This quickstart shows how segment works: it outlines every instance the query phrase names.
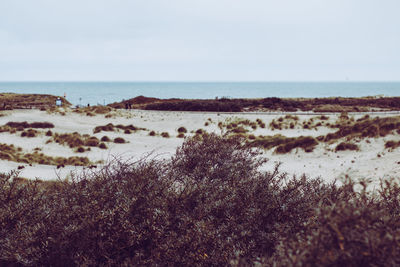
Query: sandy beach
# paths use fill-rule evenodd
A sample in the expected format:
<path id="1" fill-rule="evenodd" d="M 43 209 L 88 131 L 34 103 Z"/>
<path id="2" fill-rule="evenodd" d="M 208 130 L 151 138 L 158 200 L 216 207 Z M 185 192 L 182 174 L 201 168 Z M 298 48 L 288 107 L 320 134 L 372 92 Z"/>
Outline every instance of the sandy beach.
<path id="1" fill-rule="evenodd" d="M 305 122 L 312 121 L 318 121 L 319 115 L 302 113 L 297 115 L 296 124 L 293 128 L 285 127 L 285 122 L 282 118 L 283 125 L 281 130 L 271 127 L 271 121 L 278 121 L 280 117 L 284 118 L 285 114 L 263 113 L 234 113 L 198 112 L 175 112 L 132 110 L 113 110 L 106 114 L 88 114 L 75 112 L 67 107 L 54 112 L 35 110 L 20 110 L 2 111 L 0 119 L 0 125 L 5 125 L 10 122 L 48 122 L 54 124 L 54 128 L 50 129 L 54 135 L 71 134 L 75 132 L 100 139 L 107 135 L 111 142 L 106 142 L 106 149 L 91 147 L 80 153 L 66 144 L 61 145 L 45 134 L 48 129 L 36 129 L 37 133 L 34 137 L 21 137 L 21 132 L 12 133 L 7 131 L 0 133 L 0 143 L 23 148 L 21 153 L 32 153 L 36 151 L 50 157 L 86 157 L 92 162 L 90 170 L 95 170 L 116 159 L 127 161 L 134 161 L 145 157 L 164 159 L 171 157 L 186 138 L 195 135 L 201 128 L 203 132 L 221 134 L 227 131 L 226 125 L 233 122 L 247 121 L 252 122 L 261 121 L 265 124 L 264 128 L 260 127 L 246 128 L 247 135 L 262 136 L 271 136 L 279 134 L 288 137 L 310 136 L 315 138 L 319 136 L 334 133 L 335 129 L 321 125 L 317 127 L 304 128 Z M 400 148 L 389 149 L 385 148 L 385 143 L 390 140 L 399 141 L 400 136 L 394 132 L 383 137 L 363 138 L 356 140 L 359 149 L 355 151 L 336 151 L 335 148 L 341 140 L 325 143 L 319 143 L 312 152 L 306 152 L 301 148 L 296 148 L 288 153 L 281 154 L 272 149 L 263 149 L 263 156 L 269 159 L 265 169 L 272 169 L 276 163 L 281 162 L 281 170 L 291 175 L 300 175 L 305 174 L 311 177 L 320 177 L 326 181 L 343 178 L 347 175 L 353 178 L 367 178 L 377 182 L 381 178 L 389 178 L 400 170 Z M 32 179 L 38 178 L 43 180 L 64 179 L 88 169 L 88 166 L 60 166 L 32 163 L 17 162 L 3 159 L 0 163 L 0 169 L 5 173 L 19 168 L 20 177 Z M 138 130 L 128 132 L 121 129 L 116 128 L 111 131 L 102 131 L 95 133 L 94 128 L 110 124 L 116 125 L 134 125 Z M 325 116 L 325 125 L 337 121 L 341 114 L 330 114 Z M 371 119 L 378 116 L 381 118 L 398 116 L 398 114 L 369 114 Z M 351 120 L 356 121 L 367 114 L 364 113 L 348 115 Z M 119 137 L 123 138 L 126 143 L 115 143 L 111 140 Z M 180 127 L 184 127 L 187 132 L 182 134 L 178 137 Z"/>

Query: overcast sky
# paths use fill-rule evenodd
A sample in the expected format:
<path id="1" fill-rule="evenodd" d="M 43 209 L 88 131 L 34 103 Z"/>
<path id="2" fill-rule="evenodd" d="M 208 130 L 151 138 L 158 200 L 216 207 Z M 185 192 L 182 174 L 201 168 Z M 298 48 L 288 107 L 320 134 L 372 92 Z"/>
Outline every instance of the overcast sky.
<path id="1" fill-rule="evenodd" d="M 56 0 L 0 0 L 0 81 L 252 81 L 343 81 L 400 80 L 400 0 Z"/>

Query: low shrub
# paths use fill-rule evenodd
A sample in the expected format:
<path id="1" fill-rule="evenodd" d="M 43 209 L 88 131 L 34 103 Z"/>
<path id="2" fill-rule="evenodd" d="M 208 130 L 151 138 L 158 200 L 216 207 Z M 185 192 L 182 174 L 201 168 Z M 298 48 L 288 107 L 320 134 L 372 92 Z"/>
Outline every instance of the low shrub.
<path id="1" fill-rule="evenodd" d="M 187 133 L 187 129 L 184 127 L 179 127 L 177 131 L 179 132 L 177 133 Z"/>
<path id="2" fill-rule="evenodd" d="M 358 145 L 351 143 L 342 142 L 336 146 L 335 151 L 341 151 L 350 150 L 354 151 L 355 150 L 359 150 L 359 149 Z"/>
<path id="3" fill-rule="evenodd" d="M 54 124 L 47 122 L 37 122 L 29 123 L 25 121 L 23 122 L 8 122 L 6 125 L 13 128 L 54 128 Z"/>
<path id="4" fill-rule="evenodd" d="M 123 144 L 121 143 L 126 143 L 125 139 L 121 138 L 122 137 L 118 137 L 114 139 L 114 143 Z"/>
<path id="5" fill-rule="evenodd" d="M 106 144 L 104 143 L 100 143 L 99 146 L 99 148 L 103 149 L 107 149 L 108 148 Z"/>
<path id="6" fill-rule="evenodd" d="M 389 140 L 391 141 L 386 141 L 385 146 L 385 148 L 390 149 L 397 149 L 395 148 L 400 147 L 400 141 L 399 141 Z"/>
<path id="7" fill-rule="evenodd" d="M 21 133 L 21 137 L 29 137 L 27 138 L 37 137 L 35 136 L 39 133 L 37 131 L 32 129 L 27 129 L 29 130 L 24 131 Z"/>
<path id="8" fill-rule="evenodd" d="M 115 131 L 118 129 L 122 130 L 126 133 L 129 133 L 134 132 L 138 130 L 146 130 L 143 128 L 138 128 L 131 124 L 132 125 L 121 125 L 123 124 L 113 125 L 112 123 L 108 123 L 107 125 L 100 126 L 96 126 L 93 131 L 93 133 L 98 133 L 102 131 L 108 131 L 110 132 Z"/>
<path id="9" fill-rule="evenodd" d="M 94 137 L 91 137 L 87 139 L 84 144 L 85 146 L 96 147 L 99 145 L 99 141 L 98 138 Z"/>
<path id="10" fill-rule="evenodd" d="M 290 153 L 293 149 L 297 148 L 301 148 L 308 152 L 312 152 L 315 147 L 318 143 L 316 139 L 312 137 L 308 136 L 302 136 L 295 138 L 289 138 L 282 135 L 278 134 L 273 136 L 259 136 L 253 140 L 251 139 L 247 141 L 247 144 L 252 147 L 257 147 L 266 149 L 270 149 L 276 147 L 275 152 L 280 154 L 285 153 Z"/>
<path id="11" fill-rule="evenodd" d="M 204 130 L 202 129 L 198 129 L 198 131 L 197 129 L 195 133 L 198 135 L 202 135 L 204 132 Z"/>
<path id="12" fill-rule="evenodd" d="M 361 121 L 351 122 L 345 125 L 338 124 L 335 128 L 339 128 L 336 132 L 327 134 L 324 141 L 329 142 L 327 141 L 336 140 L 345 137 L 352 139 L 357 138 L 376 137 L 381 136 L 383 137 L 394 132 L 396 130 L 400 130 L 400 115 L 395 117 L 378 118 L 368 119 L 368 118 Z"/>
<path id="13" fill-rule="evenodd" d="M 165 138 L 169 138 L 170 137 L 168 132 L 163 132 L 162 131 L 161 136 Z"/>
<path id="14" fill-rule="evenodd" d="M 200 138 L 187 138 L 170 160 L 142 160 L 135 162 L 115 162 L 98 171 L 87 172 L 78 177 L 74 176 L 68 181 L 44 182 L 17 179 L 18 173 L 0 174 L 0 257 L 2 265 L 56 266 L 278 266 L 399 266 L 400 252 L 399 242 L 400 232 L 400 185 L 394 180 L 384 180 L 376 191 L 367 191 L 368 182 L 362 180 L 358 185 L 350 179 L 345 180 L 339 185 L 335 183 L 324 183 L 321 178 L 290 177 L 280 172 L 278 164 L 271 172 L 262 171 L 267 160 L 260 157 L 260 151 L 244 144 L 243 139 L 234 136 L 227 138 L 209 134 Z"/>
<path id="15" fill-rule="evenodd" d="M 296 148 L 300 148 L 304 149 L 305 152 L 312 152 L 318 143 L 315 138 L 307 136 L 305 136 L 307 137 L 301 136 L 297 138 L 289 138 L 285 143 L 278 146 L 275 151 L 277 153 L 282 154 L 291 152 L 292 150 Z"/>
<path id="16" fill-rule="evenodd" d="M 107 136 L 103 136 L 101 139 L 102 142 L 110 142 L 111 141 L 109 137 Z"/>
<path id="17" fill-rule="evenodd" d="M 85 152 L 85 149 L 82 147 L 78 147 L 76 150 L 76 152 L 81 153 Z"/>

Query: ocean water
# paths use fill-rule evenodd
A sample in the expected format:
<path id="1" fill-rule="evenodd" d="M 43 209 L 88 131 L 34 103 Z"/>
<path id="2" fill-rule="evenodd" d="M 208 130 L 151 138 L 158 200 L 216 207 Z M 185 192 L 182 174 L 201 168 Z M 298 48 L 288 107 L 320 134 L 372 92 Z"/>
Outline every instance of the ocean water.
<path id="1" fill-rule="evenodd" d="M 400 82 L 0 82 L 0 92 L 47 94 L 62 96 L 65 94 L 68 101 L 75 105 L 94 105 L 99 104 L 103 105 L 132 98 L 141 95 L 150 97 L 165 98 L 210 99 L 217 97 L 244 98 L 285 97 L 355 97 L 380 95 L 391 96 L 400 96 Z"/>

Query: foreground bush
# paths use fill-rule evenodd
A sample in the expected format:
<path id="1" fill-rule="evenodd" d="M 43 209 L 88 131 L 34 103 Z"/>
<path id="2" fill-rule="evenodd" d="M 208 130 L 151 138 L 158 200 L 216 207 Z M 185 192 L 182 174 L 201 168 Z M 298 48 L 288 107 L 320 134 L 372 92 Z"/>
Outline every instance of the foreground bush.
<path id="1" fill-rule="evenodd" d="M 17 263 L 30 266 L 166 266 L 214 266 L 263 264 L 280 266 L 327 265 L 397 265 L 400 257 L 399 236 L 400 189 L 395 182 L 387 182 L 374 194 L 364 190 L 355 191 L 353 182 L 349 180 L 341 186 L 334 184 L 325 184 L 319 179 L 289 177 L 279 172 L 279 165 L 271 172 L 262 172 L 260 168 L 266 163 L 258 151 L 248 147 L 241 138 L 224 138 L 206 134 L 196 138 L 187 139 L 172 158 L 164 161 L 142 160 L 131 163 L 115 162 L 99 172 L 84 174 L 67 182 L 44 183 L 16 180 L 16 174 L 0 175 L 0 263 L 5 264 Z"/>

